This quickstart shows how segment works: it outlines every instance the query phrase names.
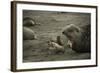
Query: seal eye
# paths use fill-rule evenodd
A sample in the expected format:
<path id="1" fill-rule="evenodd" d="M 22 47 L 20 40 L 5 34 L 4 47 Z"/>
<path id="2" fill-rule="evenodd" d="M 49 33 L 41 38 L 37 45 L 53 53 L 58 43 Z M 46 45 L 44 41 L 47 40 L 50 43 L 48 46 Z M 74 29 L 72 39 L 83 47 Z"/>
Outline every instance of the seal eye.
<path id="1" fill-rule="evenodd" d="M 62 33 L 65 34 L 64 30 Z"/>

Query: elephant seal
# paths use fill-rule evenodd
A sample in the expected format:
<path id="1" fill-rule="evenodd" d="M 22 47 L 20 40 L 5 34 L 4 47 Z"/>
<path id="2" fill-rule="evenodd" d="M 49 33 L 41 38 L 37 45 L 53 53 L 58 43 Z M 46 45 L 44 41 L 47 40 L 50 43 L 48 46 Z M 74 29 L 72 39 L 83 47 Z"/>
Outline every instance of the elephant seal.
<path id="1" fill-rule="evenodd" d="M 90 37 L 91 33 L 91 29 L 90 24 L 80 25 L 70 24 L 68 25 L 64 28 L 64 29 L 62 33 L 71 41 L 72 45 L 72 50 L 76 51 L 77 52 L 82 52 L 80 53 L 84 52 L 82 53 L 87 52 L 91 52 L 91 35 Z"/>
<path id="2" fill-rule="evenodd" d="M 27 27 L 23 27 L 23 40 L 28 40 L 37 39 L 36 35 L 33 30 Z"/>
<path id="3" fill-rule="evenodd" d="M 32 26 L 36 25 L 36 23 L 34 19 L 30 17 L 26 17 L 24 18 L 23 19 L 23 25 L 26 26 Z"/>

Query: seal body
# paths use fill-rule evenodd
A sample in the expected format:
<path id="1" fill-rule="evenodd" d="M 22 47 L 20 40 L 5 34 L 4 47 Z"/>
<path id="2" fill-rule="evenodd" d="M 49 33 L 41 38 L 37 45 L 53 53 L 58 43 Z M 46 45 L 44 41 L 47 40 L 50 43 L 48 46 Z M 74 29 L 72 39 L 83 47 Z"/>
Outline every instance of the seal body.
<path id="1" fill-rule="evenodd" d="M 32 26 L 36 25 L 36 23 L 34 19 L 29 17 L 25 17 L 24 19 L 23 17 L 23 25 L 26 26 Z"/>
<path id="2" fill-rule="evenodd" d="M 90 52 L 91 50 L 91 35 L 90 37 L 91 33 L 90 31 L 91 29 L 90 24 L 86 25 L 82 25 L 78 26 L 74 24 L 68 24 L 70 25 L 66 26 L 62 33 L 71 41 L 72 45 L 72 50 L 76 51 L 77 52 Z"/>
<path id="3" fill-rule="evenodd" d="M 23 27 L 23 40 L 29 40 L 36 39 L 37 38 L 33 30 L 28 28 L 29 27 Z"/>

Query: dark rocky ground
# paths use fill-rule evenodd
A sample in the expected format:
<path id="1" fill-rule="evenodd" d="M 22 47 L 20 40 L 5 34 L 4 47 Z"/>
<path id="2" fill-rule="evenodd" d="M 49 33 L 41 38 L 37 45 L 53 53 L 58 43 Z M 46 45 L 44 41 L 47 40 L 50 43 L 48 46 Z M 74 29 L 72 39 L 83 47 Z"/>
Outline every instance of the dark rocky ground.
<path id="1" fill-rule="evenodd" d="M 29 28 L 35 31 L 35 32 L 37 36 L 37 40 L 24 40 L 23 43 L 23 62 L 32 62 L 47 61 L 51 61 L 66 60 L 77 60 L 86 59 L 90 59 L 90 53 L 77 53 L 70 48 L 69 49 L 67 45 L 66 47 L 67 39 L 64 35 L 61 34 L 63 28 L 68 24 L 79 24 L 77 25 L 89 24 L 90 22 L 90 14 L 82 13 L 73 13 L 67 12 L 69 13 L 61 12 L 63 13 L 59 12 L 52 12 L 36 11 L 30 11 L 24 10 L 23 12 L 23 16 L 26 17 L 27 17 L 27 16 L 32 18 L 35 19 L 36 23 L 38 23 L 41 25 L 31 26 L 27 27 Z M 59 34 L 61 36 L 61 40 L 62 40 L 64 44 L 65 52 L 64 54 L 58 54 L 52 55 L 48 54 L 47 50 L 48 46 L 47 45 L 47 41 L 51 39 L 51 38 L 56 39 L 56 38 Z"/>

